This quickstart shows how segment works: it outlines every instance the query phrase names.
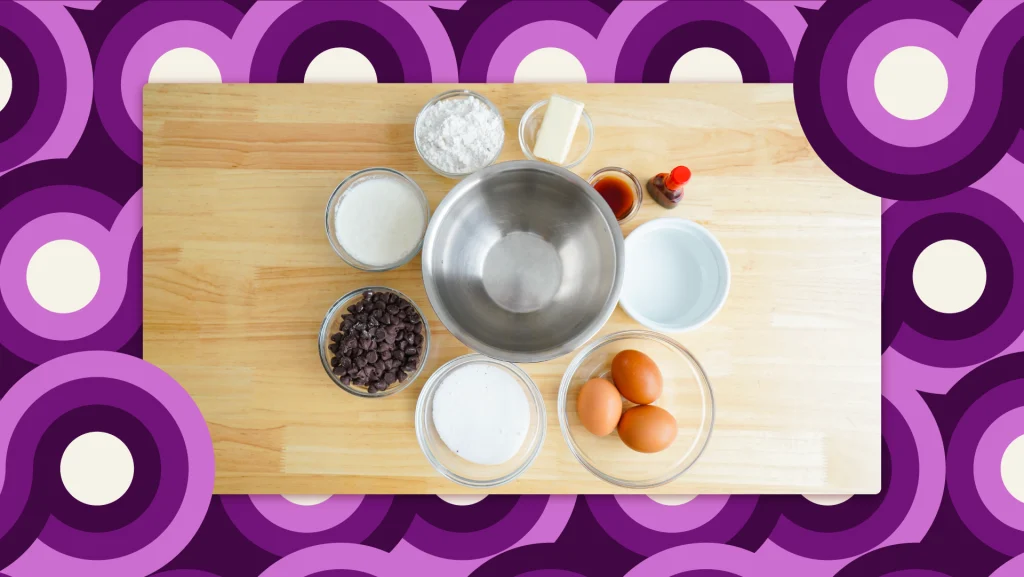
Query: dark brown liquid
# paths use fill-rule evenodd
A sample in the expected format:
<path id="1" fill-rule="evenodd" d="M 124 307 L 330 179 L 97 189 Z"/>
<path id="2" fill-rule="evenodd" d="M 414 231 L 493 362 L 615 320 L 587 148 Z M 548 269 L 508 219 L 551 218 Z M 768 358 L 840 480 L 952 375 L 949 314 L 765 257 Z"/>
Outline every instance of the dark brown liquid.
<path id="1" fill-rule="evenodd" d="M 617 176 L 609 175 L 602 177 L 593 184 L 594 187 L 597 191 L 608 204 L 618 221 L 629 215 L 636 201 L 636 195 L 631 184 L 621 177 Z"/>

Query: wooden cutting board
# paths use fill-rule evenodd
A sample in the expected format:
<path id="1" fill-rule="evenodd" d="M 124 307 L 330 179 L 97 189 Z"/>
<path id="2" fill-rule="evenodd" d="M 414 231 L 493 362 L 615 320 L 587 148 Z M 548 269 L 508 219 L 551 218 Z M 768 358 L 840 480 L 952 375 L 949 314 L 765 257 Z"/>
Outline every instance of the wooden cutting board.
<path id="1" fill-rule="evenodd" d="M 468 352 L 436 319 L 422 287 L 419 258 L 390 273 L 362 273 L 345 265 L 329 246 L 323 227 L 325 205 L 335 186 L 355 169 L 383 165 L 405 172 L 423 188 L 434 208 L 456 182 L 435 175 L 417 156 L 412 139 L 414 118 L 427 99 L 452 86 L 436 85 L 148 85 L 144 92 L 144 358 L 170 373 L 191 394 L 207 420 L 215 446 L 217 493 L 467 493 L 435 472 L 417 446 L 412 413 L 423 381 L 440 364 Z M 843 183 L 814 154 L 799 125 L 790 85 L 473 85 L 499 107 L 505 118 L 507 136 L 501 160 L 523 158 L 515 134 L 525 108 L 555 92 L 584 102 L 595 125 L 596 140 L 589 156 L 575 171 L 585 177 L 608 164 L 626 167 L 643 180 L 683 162 L 695 172 L 682 206 L 669 212 L 646 197 L 640 215 L 623 228 L 626 234 L 645 221 L 664 216 L 692 219 L 716 233 L 729 256 L 733 276 L 730 296 L 723 310 L 704 328 L 676 336 L 704 365 L 714 388 L 718 411 L 710 443 L 698 463 L 680 479 L 651 493 L 876 493 L 880 487 L 880 200 Z M 374 283 L 402 290 L 426 310 L 433 337 L 432 355 L 418 382 L 387 400 L 360 400 L 335 387 L 324 373 L 317 354 L 317 331 L 327 309 L 343 293 Z M 547 435 L 539 458 L 520 479 L 490 493 L 626 493 L 594 477 L 573 459 L 559 431 L 555 402 L 560 378 L 571 356 L 526 366 L 547 399 Z M 638 326 L 618 308 L 601 334 Z"/>

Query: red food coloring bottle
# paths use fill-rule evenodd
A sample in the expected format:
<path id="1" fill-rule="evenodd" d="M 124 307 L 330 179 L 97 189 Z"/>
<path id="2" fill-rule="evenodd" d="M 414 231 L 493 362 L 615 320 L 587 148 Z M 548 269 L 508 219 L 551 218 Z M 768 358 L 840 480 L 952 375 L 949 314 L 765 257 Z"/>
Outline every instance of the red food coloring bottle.
<path id="1" fill-rule="evenodd" d="M 688 183 L 692 175 L 690 170 L 684 166 L 677 166 L 668 173 L 660 173 L 648 180 L 646 187 L 652 198 L 660 205 L 669 209 L 675 208 L 683 198 L 684 185 Z"/>

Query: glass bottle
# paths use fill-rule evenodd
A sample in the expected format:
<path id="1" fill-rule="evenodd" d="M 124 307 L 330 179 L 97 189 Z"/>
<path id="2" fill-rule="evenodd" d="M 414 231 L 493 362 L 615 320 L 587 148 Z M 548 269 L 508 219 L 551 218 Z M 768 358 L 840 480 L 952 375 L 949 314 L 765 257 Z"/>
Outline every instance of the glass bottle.
<path id="1" fill-rule="evenodd" d="M 686 166 L 677 166 L 668 173 L 659 173 L 648 180 L 646 187 L 650 195 L 660 205 L 669 209 L 675 208 L 683 198 L 683 186 L 691 179 L 691 172 Z"/>

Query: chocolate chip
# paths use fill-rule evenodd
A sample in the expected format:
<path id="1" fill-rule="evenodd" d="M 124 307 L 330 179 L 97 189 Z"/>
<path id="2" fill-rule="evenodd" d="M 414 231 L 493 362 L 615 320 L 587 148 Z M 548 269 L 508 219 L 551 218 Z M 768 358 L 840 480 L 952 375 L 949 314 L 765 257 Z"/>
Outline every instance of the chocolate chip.
<path id="1" fill-rule="evenodd" d="M 342 315 L 339 323 L 340 331 L 331 335 L 329 348 L 335 354 L 331 359 L 332 370 L 345 384 L 349 383 L 363 387 L 370 393 L 383 391 L 396 382 L 404 382 L 420 365 L 425 337 L 419 316 L 411 303 L 392 293 L 364 291 L 360 302 L 347 307 L 348 313 Z"/>

